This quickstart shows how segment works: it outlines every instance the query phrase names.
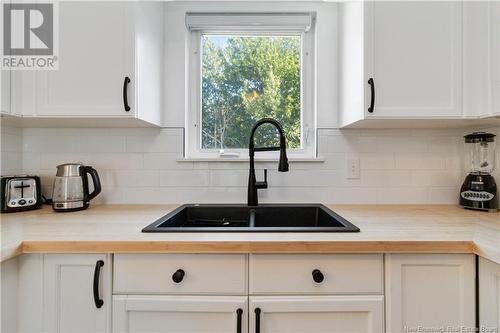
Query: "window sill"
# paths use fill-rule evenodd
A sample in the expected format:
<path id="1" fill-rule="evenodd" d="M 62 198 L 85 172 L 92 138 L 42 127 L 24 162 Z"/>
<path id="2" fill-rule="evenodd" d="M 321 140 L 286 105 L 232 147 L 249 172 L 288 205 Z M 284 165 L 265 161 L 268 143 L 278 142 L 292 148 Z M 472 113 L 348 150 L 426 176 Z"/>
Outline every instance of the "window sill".
<path id="1" fill-rule="evenodd" d="M 209 162 L 218 163 L 222 162 L 241 163 L 249 163 L 249 157 L 242 158 L 224 157 L 219 158 L 183 158 L 177 159 L 177 162 Z M 326 160 L 322 157 L 315 158 L 288 158 L 289 163 L 322 163 Z M 279 158 L 255 158 L 255 163 L 278 162 Z"/>

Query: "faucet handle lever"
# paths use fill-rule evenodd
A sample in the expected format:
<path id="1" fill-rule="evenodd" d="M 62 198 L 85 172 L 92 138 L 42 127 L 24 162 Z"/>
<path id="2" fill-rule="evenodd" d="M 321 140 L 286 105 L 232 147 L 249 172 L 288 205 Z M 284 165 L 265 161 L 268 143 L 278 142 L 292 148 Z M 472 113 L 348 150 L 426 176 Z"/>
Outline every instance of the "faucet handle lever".
<path id="1" fill-rule="evenodd" d="M 259 181 L 255 182 L 255 187 L 258 189 L 266 189 L 268 187 L 267 180 L 267 169 L 264 169 L 264 181 Z"/>

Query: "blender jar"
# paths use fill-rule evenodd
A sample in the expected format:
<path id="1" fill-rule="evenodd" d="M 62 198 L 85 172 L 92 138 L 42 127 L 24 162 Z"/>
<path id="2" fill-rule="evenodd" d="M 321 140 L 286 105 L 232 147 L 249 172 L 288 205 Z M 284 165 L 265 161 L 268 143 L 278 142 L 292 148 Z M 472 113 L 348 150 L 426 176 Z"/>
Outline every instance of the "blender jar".
<path id="1" fill-rule="evenodd" d="M 480 132 L 475 132 L 464 137 L 467 162 L 470 173 L 479 174 L 491 174 L 495 167 L 495 135 L 490 133 Z"/>

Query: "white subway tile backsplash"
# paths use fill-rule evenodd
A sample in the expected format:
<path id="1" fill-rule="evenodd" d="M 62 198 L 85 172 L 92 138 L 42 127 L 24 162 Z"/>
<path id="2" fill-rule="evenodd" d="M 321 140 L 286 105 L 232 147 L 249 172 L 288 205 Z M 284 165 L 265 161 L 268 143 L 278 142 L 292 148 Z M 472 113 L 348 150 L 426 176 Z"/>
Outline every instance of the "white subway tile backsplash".
<path id="1" fill-rule="evenodd" d="M 107 176 L 111 177 L 112 183 L 108 185 L 115 187 L 123 187 L 127 188 L 142 187 L 153 187 L 158 185 L 159 181 L 159 171 L 155 170 L 154 171 L 144 170 L 135 170 L 131 171 L 116 171 L 108 172 Z M 108 178 L 108 182 L 110 179 Z"/>
<path id="2" fill-rule="evenodd" d="M 170 170 L 181 169 L 193 169 L 193 162 L 177 162 L 181 157 L 181 155 L 177 153 L 143 153 L 144 161 L 144 169 Z"/>
<path id="3" fill-rule="evenodd" d="M 453 154 L 446 154 L 445 161 L 445 163 L 446 169 L 451 170 L 462 170 L 464 166 L 464 158 L 461 154 L 457 154 L 451 153 Z"/>
<path id="4" fill-rule="evenodd" d="M 337 186 L 341 184 L 342 178 L 344 173 L 343 171 L 329 170 L 296 170 L 290 169 L 290 172 L 279 172 L 275 170 L 268 170 L 268 183 L 275 187 L 322 187 Z M 263 171 L 257 171 L 256 174 L 258 180 L 263 179 Z"/>
<path id="5" fill-rule="evenodd" d="M 445 137 L 427 137 L 428 149 L 429 152 L 446 153 L 450 153 L 461 154 L 463 150 L 463 140 L 462 136 L 454 137 L 449 136 Z"/>
<path id="6" fill-rule="evenodd" d="M 22 143 L 22 137 L 20 134 L 16 133 L 7 133 L 9 132 L 3 133 L 3 131 L 1 136 L 2 148 L 2 152 L 19 152 L 19 147 L 21 147 Z"/>
<path id="7" fill-rule="evenodd" d="M 410 170 L 362 170 L 361 173 L 360 185 L 364 187 L 408 187 L 412 185 L 412 175 Z"/>
<path id="8" fill-rule="evenodd" d="M 75 163 L 90 164 L 90 154 L 86 153 L 40 153 L 40 169 L 49 169 L 54 170 L 54 174 L 56 171 L 56 166 L 67 163 Z M 30 168 L 24 165 L 23 165 L 23 168 Z M 25 155 L 31 153 L 24 153 Z"/>
<path id="9" fill-rule="evenodd" d="M 182 154 L 182 144 L 183 140 L 181 132 L 179 131 L 178 135 L 173 135 L 171 131 L 163 132 L 155 133 L 155 135 L 134 135 L 126 137 L 126 152 L 136 152 L 151 153 L 160 152 L 171 153 L 175 153 Z"/>
<path id="10" fill-rule="evenodd" d="M 215 187 L 245 187 L 248 183 L 249 172 L 244 170 L 210 170 L 210 186 Z M 261 171 L 257 177 L 262 176 Z"/>
<path id="11" fill-rule="evenodd" d="M 412 170 L 412 184 L 415 186 L 446 187 L 451 187 L 459 185 L 463 180 L 462 173 L 459 171 L 448 170 L 444 171 L 424 170 Z"/>
<path id="12" fill-rule="evenodd" d="M 380 204 L 384 203 L 399 204 L 423 204 L 430 203 L 434 204 L 433 202 L 429 202 L 428 187 L 412 186 L 414 187 L 397 187 L 393 188 L 389 187 L 384 187 L 378 188 L 377 194 L 378 202 L 376 202 Z"/>
<path id="13" fill-rule="evenodd" d="M 160 171 L 160 181 L 158 185 L 168 187 L 201 187 L 209 185 L 209 170 L 167 170 L 165 171 Z"/>
<path id="14" fill-rule="evenodd" d="M 53 153 L 69 153 L 74 151 L 74 144 L 77 138 L 72 136 L 38 135 L 34 136 L 28 135 L 23 137 L 23 152 Z"/>
<path id="15" fill-rule="evenodd" d="M 443 204 L 458 203 L 459 195 L 460 191 L 460 187 L 430 187 L 429 190 L 429 199 L 431 203 L 438 204 Z"/>
<path id="16" fill-rule="evenodd" d="M 26 169 L 40 169 L 41 167 L 41 158 L 39 153 L 22 153 L 22 167 Z"/>
<path id="17" fill-rule="evenodd" d="M 370 170 L 391 170 L 395 168 L 395 157 L 393 153 L 362 153 L 358 155 L 360 160 L 360 165 L 361 169 Z"/>
<path id="18" fill-rule="evenodd" d="M 143 168 L 143 154 L 137 153 L 92 153 L 87 155 L 83 155 L 81 158 L 84 163 L 92 166 L 97 169 L 116 170 L 135 170 Z"/>
<path id="19" fill-rule="evenodd" d="M 321 187 L 314 188 L 308 187 L 278 187 L 272 186 L 265 190 L 259 190 L 259 202 L 262 203 L 322 203 L 327 204 L 333 202 L 329 200 L 329 192 L 330 188 L 326 187 Z M 246 202 L 246 191 L 243 198 L 243 202 Z"/>
<path id="20" fill-rule="evenodd" d="M 125 137 L 123 136 L 99 135 L 101 136 L 81 136 L 73 138 L 76 139 L 73 146 L 74 151 L 85 153 L 120 153 L 125 152 Z"/>
<path id="21" fill-rule="evenodd" d="M 440 170 L 445 169 L 446 165 L 446 156 L 440 153 L 401 153 L 395 155 L 395 165 L 396 169 L 412 170 L 417 169 L 422 170 Z"/>
<path id="22" fill-rule="evenodd" d="M 342 170 L 346 169 L 346 154 L 342 153 L 331 153 L 327 154 L 319 156 L 325 160 L 323 162 L 311 165 L 307 169 L 314 169 L 337 170 Z"/>
<path id="23" fill-rule="evenodd" d="M 183 130 L 176 128 L 165 129 L 151 128 L 23 128 L 2 127 L 2 175 L 7 171 L 32 173 L 41 175 L 44 195 L 51 196 L 52 184 L 57 165 L 70 162 L 79 162 L 94 166 L 99 172 L 104 190 L 96 199 L 96 203 L 125 203 L 246 202 L 248 175 L 248 163 L 179 161 L 183 155 Z M 325 162 L 291 162 L 289 173 L 277 172 L 277 162 L 256 162 L 256 173 L 259 181 L 263 178 L 263 169 L 267 167 L 269 188 L 259 191 L 260 202 L 311 202 L 365 204 L 376 203 L 454 203 L 464 175 L 462 162 L 463 130 L 448 129 L 398 129 L 394 130 L 376 129 L 318 129 L 318 155 Z M 347 179 L 346 158 L 360 158 L 360 179 Z"/>
<path id="24" fill-rule="evenodd" d="M 378 190 L 377 188 L 359 187 L 359 185 L 350 187 L 337 187 L 329 188 L 327 197 L 328 199 L 323 201 L 327 203 L 350 204 L 375 204 L 379 203 Z M 387 203 L 391 203 L 388 200 Z"/>
<path id="25" fill-rule="evenodd" d="M 0 168 L 2 171 L 2 175 L 14 174 L 20 172 L 20 167 L 22 164 L 22 154 L 23 153 L 19 152 L 5 151 L 7 152 L 2 152 L 2 154 L 0 162 Z"/>

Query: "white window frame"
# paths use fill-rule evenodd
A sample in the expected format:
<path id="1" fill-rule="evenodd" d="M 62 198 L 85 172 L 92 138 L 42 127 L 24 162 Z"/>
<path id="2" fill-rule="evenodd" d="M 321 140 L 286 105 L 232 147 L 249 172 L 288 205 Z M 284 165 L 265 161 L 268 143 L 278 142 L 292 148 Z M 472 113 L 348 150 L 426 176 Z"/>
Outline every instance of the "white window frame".
<path id="1" fill-rule="evenodd" d="M 245 35 L 279 35 L 284 36 L 288 35 L 301 36 L 301 149 L 295 149 L 288 148 L 287 152 L 290 159 L 316 159 L 316 84 L 315 17 L 314 13 L 307 13 L 311 18 L 311 24 L 306 28 L 300 25 L 295 25 L 285 18 L 286 13 L 278 14 L 264 14 L 272 25 L 263 24 L 256 26 L 238 26 L 234 21 L 245 21 L 245 17 L 256 14 L 216 14 L 202 15 L 201 24 L 190 30 L 189 23 L 185 22 L 189 30 L 188 50 L 189 56 L 188 64 L 187 99 L 185 142 L 185 159 L 248 159 L 248 149 L 230 149 L 222 150 L 201 148 L 201 119 L 202 112 L 201 108 L 202 102 L 201 88 L 202 80 L 202 57 L 201 36 L 207 34 L 222 35 L 226 34 Z M 256 159 L 279 159 L 279 152 L 260 152 L 256 155 Z M 237 20 L 232 19 L 231 15 L 237 16 Z"/>

